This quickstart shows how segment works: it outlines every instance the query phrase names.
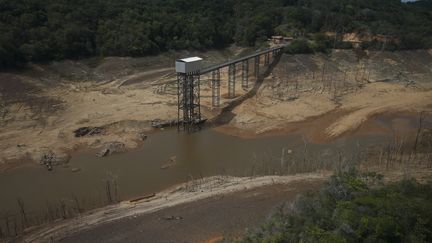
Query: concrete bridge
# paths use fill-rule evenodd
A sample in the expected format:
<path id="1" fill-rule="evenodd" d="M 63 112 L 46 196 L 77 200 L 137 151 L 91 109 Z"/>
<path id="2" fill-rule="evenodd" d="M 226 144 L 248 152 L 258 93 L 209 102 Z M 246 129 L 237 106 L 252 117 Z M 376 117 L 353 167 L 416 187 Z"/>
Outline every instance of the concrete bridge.
<path id="1" fill-rule="evenodd" d="M 182 59 L 176 61 L 178 104 L 178 120 L 177 122 L 179 130 L 184 130 L 190 132 L 200 128 L 198 127 L 204 120 L 201 115 L 200 102 L 201 95 L 200 86 L 200 81 L 201 75 L 211 74 L 212 106 L 219 107 L 221 95 L 221 70 L 228 67 L 228 98 L 232 100 L 235 96 L 237 75 L 237 70 L 241 70 L 241 85 L 243 89 L 247 89 L 249 85 L 250 69 L 250 63 L 253 59 L 253 76 L 256 80 L 259 78 L 261 66 L 267 67 L 276 60 L 276 56 L 280 54 L 284 46 L 280 46 L 260 51 L 219 64 L 213 66 L 202 68 L 201 63 L 202 59 L 198 57 L 194 57 Z M 261 64 L 262 57 L 264 57 L 264 62 Z"/>

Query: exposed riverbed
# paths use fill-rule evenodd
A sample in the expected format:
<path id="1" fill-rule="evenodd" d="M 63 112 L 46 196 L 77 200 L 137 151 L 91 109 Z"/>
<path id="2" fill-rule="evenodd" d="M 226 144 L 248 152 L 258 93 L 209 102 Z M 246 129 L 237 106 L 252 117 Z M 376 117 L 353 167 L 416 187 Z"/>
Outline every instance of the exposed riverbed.
<path id="1" fill-rule="evenodd" d="M 308 172 L 318 169 L 334 169 L 339 157 L 362 156 L 359 152 L 392 142 L 395 134 L 407 137 L 416 133 L 417 117 L 407 115 L 381 116 L 367 123 L 352 136 L 346 136 L 324 144 L 310 143 L 300 132 L 288 135 L 245 139 L 224 134 L 209 129 L 189 135 L 180 133 L 173 129 L 151 134 L 142 147 L 130 152 L 97 159 L 93 150 L 74 155 L 67 168 L 55 167 L 53 171 L 47 171 L 43 166 L 29 166 L 0 174 L 0 190 L 2 194 L 0 209 L 1 214 L 16 214 L 18 210 L 17 198 L 22 199 L 28 212 L 42 213 L 47 210 L 47 204 L 57 204 L 60 200 L 71 201 L 76 197 L 84 209 L 106 203 L 106 180 L 110 181 L 112 195 L 117 190 L 117 200 L 126 199 L 157 192 L 179 183 L 203 177 L 218 175 L 247 176 L 255 175 Z M 432 127 L 431 118 L 424 122 L 425 127 Z M 79 172 L 72 172 L 71 168 L 81 168 Z M 305 163 L 305 153 L 307 158 Z"/>
<path id="2" fill-rule="evenodd" d="M 136 69 L 135 64 L 126 72 L 118 63 L 129 63 L 134 60 L 104 59 L 97 68 L 89 67 L 81 72 L 91 75 L 102 73 L 104 78 L 94 81 L 66 76 L 52 76 L 49 72 L 7 73 L 0 75 L 6 97 L 0 136 L 0 226 L 9 236 L 21 231 L 21 222 L 28 226 L 60 218 L 72 217 L 86 210 L 107 205 L 112 202 L 150 195 L 161 196 L 161 191 L 183 182 L 198 181 L 202 178 L 217 175 L 248 176 L 284 174 L 299 176 L 306 172 L 340 169 L 345 163 L 362 162 L 367 157 L 372 159 L 361 165 L 367 170 L 382 162 L 381 154 L 410 143 L 405 150 L 409 151 L 417 133 L 420 112 L 431 112 L 430 51 L 423 51 L 414 54 L 426 58 L 403 58 L 403 53 L 381 53 L 379 58 L 358 60 L 352 51 L 334 51 L 332 56 L 312 55 L 284 55 L 276 66 L 271 68 L 247 90 L 238 87 L 236 100 L 224 99 L 227 88 L 227 72 L 223 73 L 221 109 L 213 109 L 211 105 L 211 87 L 207 77 L 202 78 L 202 110 L 211 128 L 191 135 L 179 134 L 175 129 L 151 132 L 151 122 L 156 119 L 172 120 L 177 118 L 177 98 L 169 58 L 163 66 L 150 66 L 141 62 L 142 69 Z M 53 172 L 36 164 L 44 155 L 52 153 L 59 157 L 71 153 L 72 159 L 66 166 L 55 166 Z M 105 144 L 119 144 L 128 152 L 101 158 L 95 157 Z M 412 66 L 419 67 L 404 79 L 393 77 L 407 63 L 418 59 L 423 61 Z M 101 127 L 104 133 L 76 138 L 73 132 L 82 127 Z M 432 128 L 432 120 L 430 116 L 423 122 L 423 128 Z M 53 64 L 37 70 L 59 69 Z M 393 61 L 389 64 L 380 63 L 385 56 Z M 81 63 L 67 63 L 68 71 L 72 65 L 81 67 Z M 18 87 L 25 87 L 28 93 L 27 97 Z M 340 67 L 334 70 L 327 69 L 328 65 Z M 142 143 L 143 135 L 148 135 L 148 139 Z M 369 75 L 357 75 L 362 70 Z M 52 80 L 52 85 L 42 80 Z M 394 142 L 393 146 L 385 146 Z"/>

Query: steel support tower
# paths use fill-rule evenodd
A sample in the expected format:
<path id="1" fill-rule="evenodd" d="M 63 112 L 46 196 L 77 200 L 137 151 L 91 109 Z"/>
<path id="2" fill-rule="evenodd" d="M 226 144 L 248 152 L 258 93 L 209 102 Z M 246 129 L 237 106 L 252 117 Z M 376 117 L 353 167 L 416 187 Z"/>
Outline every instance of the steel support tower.
<path id="1" fill-rule="evenodd" d="M 195 131 L 199 129 L 199 125 L 201 121 L 200 98 L 200 75 L 199 71 L 194 73 L 177 73 L 178 97 L 178 129 L 186 131 L 191 132 Z"/>
<path id="2" fill-rule="evenodd" d="M 269 61 L 270 57 L 269 59 L 269 53 L 267 53 L 263 56 L 265 57 L 264 61 L 264 65 L 267 66 L 269 65 Z"/>
<path id="3" fill-rule="evenodd" d="M 260 57 L 259 55 L 255 57 L 254 70 L 255 78 L 258 79 L 259 75 L 260 58 Z"/>
<path id="4" fill-rule="evenodd" d="M 191 57 L 176 60 L 175 65 L 176 65 L 178 93 L 178 118 L 177 122 L 179 130 L 190 132 L 200 129 L 200 125 L 204 120 L 201 114 L 200 105 L 200 75 L 211 73 L 212 102 L 212 106 L 216 107 L 220 106 L 221 72 L 222 68 L 228 67 L 228 98 L 235 98 L 235 83 L 237 74 L 236 69 L 236 65 L 242 65 L 242 79 L 241 83 L 243 88 L 248 88 L 249 76 L 249 60 L 254 59 L 254 74 L 257 81 L 260 76 L 260 68 L 261 56 L 264 55 L 266 65 L 270 65 L 270 55 L 272 55 L 272 63 L 273 63 L 283 47 L 276 47 L 258 52 L 246 56 L 213 66 L 205 68 L 200 67 L 203 59 L 199 57 Z"/>
<path id="5" fill-rule="evenodd" d="M 219 107 L 220 105 L 220 69 L 217 69 L 212 71 L 212 78 L 211 82 L 212 88 L 212 106 L 215 107 Z"/>
<path id="6" fill-rule="evenodd" d="M 249 67 L 249 62 L 248 60 L 244 60 L 242 63 L 242 87 L 243 89 L 247 89 L 248 87 L 248 81 L 249 75 L 248 71 Z"/>
<path id="7" fill-rule="evenodd" d="M 232 99 L 233 98 L 235 97 L 235 88 L 236 70 L 236 64 L 230 64 L 228 68 L 228 98 Z"/>

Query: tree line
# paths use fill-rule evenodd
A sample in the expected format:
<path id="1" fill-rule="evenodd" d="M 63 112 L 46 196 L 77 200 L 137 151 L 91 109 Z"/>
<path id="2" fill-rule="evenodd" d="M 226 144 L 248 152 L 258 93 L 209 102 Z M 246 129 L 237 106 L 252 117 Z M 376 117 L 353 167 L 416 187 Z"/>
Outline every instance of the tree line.
<path id="1" fill-rule="evenodd" d="M 361 173 L 353 170 L 335 175 L 317 192 L 307 194 L 299 198 L 289 211 L 282 207 L 258 230 L 247 233 L 243 239 L 235 242 L 251 243 L 256 242 L 363 242 L 430 242 L 432 238 L 431 228 L 432 224 L 432 183 L 421 184 L 413 179 L 407 179 L 392 184 L 384 185 L 382 175 L 374 173 Z"/>
<path id="2" fill-rule="evenodd" d="M 233 43 L 243 46 L 253 46 L 263 42 L 272 35 L 277 34 L 295 36 L 303 36 L 309 33 L 321 33 L 327 31 L 342 33 L 354 32 L 391 35 L 401 40 L 395 44 L 394 49 L 432 48 L 432 0 L 425 0 L 407 4 L 396 0 L 246 0 L 127 0 L 123 1 L 109 0 L 79 0 L 75 1 L 63 0 L 0 0 L 0 68 L 12 67 L 28 62 L 44 62 L 65 59 L 76 59 L 97 56 L 141 56 L 157 54 L 165 51 L 190 49 L 201 50 L 225 47 Z"/>

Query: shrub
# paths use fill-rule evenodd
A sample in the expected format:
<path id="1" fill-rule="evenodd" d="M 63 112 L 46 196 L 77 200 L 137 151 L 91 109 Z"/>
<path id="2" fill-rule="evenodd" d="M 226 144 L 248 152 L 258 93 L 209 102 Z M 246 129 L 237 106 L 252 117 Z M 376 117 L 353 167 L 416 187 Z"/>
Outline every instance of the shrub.
<path id="1" fill-rule="evenodd" d="M 413 180 L 406 180 L 390 185 L 372 188 L 368 185 L 376 185 L 383 177 L 374 173 L 360 174 L 355 171 L 349 171 L 332 177 L 320 191 L 303 196 L 294 203 L 293 208 L 289 213 L 281 209 L 257 231 L 246 235 L 240 242 L 432 242 L 432 184 L 422 185 Z"/>
<path id="2" fill-rule="evenodd" d="M 307 40 L 301 39 L 300 40 L 296 40 L 286 47 L 285 46 L 284 52 L 290 54 L 306 54 L 313 53 L 313 49 L 310 46 Z"/>

